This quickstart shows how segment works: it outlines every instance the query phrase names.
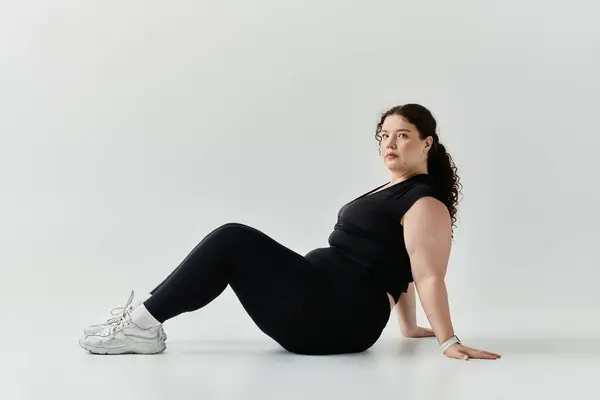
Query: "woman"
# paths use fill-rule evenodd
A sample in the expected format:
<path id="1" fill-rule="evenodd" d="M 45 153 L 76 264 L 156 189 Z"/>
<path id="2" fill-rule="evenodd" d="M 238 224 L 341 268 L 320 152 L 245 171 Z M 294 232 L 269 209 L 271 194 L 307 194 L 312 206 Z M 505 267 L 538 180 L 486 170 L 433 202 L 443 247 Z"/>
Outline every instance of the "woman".
<path id="1" fill-rule="evenodd" d="M 497 359 L 500 355 L 463 346 L 453 330 L 444 280 L 451 247 L 459 189 L 456 167 L 436 134 L 436 120 L 426 108 L 416 103 L 391 108 L 381 116 L 375 135 L 384 163 L 392 174 L 389 182 L 362 195 L 343 206 L 337 216 L 337 222 L 328 239 L 329 246 L 315 249 L 303 256 L 287 248 L 257 229 L 242 224 L 228 223 L 216 229 L 206 236 L 168 277 L 153 290 L 145 301 L 132 306 L 133 294 L 118 315 L 101 324 L 86 328 L 80 342 L 81 347 L 93 353 L 106 354 L 140 353 L 151 354 L 165 351 L 167 339 L 161 324 L 182 313 L 194 311 L 207 305 L 230 285 L 243 306 L 258 327 L 285 349 L 293 353 L 318 355 L 360 352 L 367 350 L 378 340 L 389 319 L 392 308 L 397 307 L 401 333 L 413 337 L 436 336 L 442 353 L 451 358 L 463 359 L 476 358 Z M 416 326 L 414 283 L 432 329 Z"/>

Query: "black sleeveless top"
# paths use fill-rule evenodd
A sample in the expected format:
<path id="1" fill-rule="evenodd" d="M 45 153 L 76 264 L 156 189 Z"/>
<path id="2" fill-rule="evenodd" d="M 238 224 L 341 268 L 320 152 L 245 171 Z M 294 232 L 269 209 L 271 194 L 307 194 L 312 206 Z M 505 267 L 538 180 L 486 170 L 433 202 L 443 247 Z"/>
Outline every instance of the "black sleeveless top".
<path id="1" fill-rule="evenodd" d="M 362 195 L 346 204 L 339 210 L 334 228 L 328 239 L 329 245 L 339 250 L 359 263 L 366 270 L 377 286 L 390 293 L 397 303 L 402 292 L 406 292 L 409 283 L 413 281 L 409 257 L 405 245 L 402 226 L 400 220 L 409 208 L 421 197 L 430 196 L 443 200 L 432 177 L 428 174 L 418 174 L 377 192 L 388 183 L 384 184 Z"/>

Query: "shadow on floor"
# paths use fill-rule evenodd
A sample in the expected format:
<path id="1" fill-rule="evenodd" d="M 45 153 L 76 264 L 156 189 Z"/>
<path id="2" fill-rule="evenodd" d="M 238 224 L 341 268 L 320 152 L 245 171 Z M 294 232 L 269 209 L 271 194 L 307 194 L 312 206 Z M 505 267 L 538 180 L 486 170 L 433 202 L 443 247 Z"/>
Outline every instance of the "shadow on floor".
<path id="1" fill-rule="evenodd" d="M 184 355 L 213 355 L 239 357 L 239 356 L 265 358 L 276 356 L 278 357 L 285 356 L 322 357 L 324 356 L 300 355 L 291 353 L 281 347 L 275 341 L 261 340 L 184 340 L 180 341 L 172 340 L 168 345 L 168 350 Z M 351 358 L 359 358 L 363 359 L 368 358 L 375 357 L 374 351 L 368 351 L 360 353 L 344 354 L 334 355 L 334 357 Z"/>
<path id="2" fill-rule="evenodd" d="M 600 355 L 600 337 L 567 337 L 563 336 L 539 337 L 524 336 L 520 338 L 512 336 L 502 337 L 469 337 L 462 338 L 465 345 L 470 347 L 499 353 L 504 356 L 509 354 L 524 355 L 583 355 L 587 354 L 594 355 Z M 184 355 L 216 355 L 220 356 L 269 358 L 275 356 L 298 356 L 288 352 L 273 341 L 263 340 L 186 340 L 178 341 L 174 339 L 168 343 L 168 351 Z M 332 357 L 355 358 L 366 359 L 376 357 L 387 356 L 418 357 L 439 354 L 436 338 L 414 339 L 382 339 L 371 350 L 361 353 L 336 355 Z M 303 356 L 307 357 L 323 357 L 321 356 Z"/>
<path id="3" fill-rule="evenodd" d="M 474 348 L 503 354 L 534 355 L 550 355 L 554 354 L 565 355 L 571 354 L 576 355 L 600 355 L 600 336 L 578 337 L 553 336 L 550 332 L 548 337 L 537 337 L 525 336 L 520 338 L 512 336 L 508 337 L 476 337 L 462 338 L 464 345 Z M 418 356 L 438 350 L 436 339 L 432 338 L 424 339 L 399 339 L 398 341 L 390 340 L 380 343 L 381 352 L 385 353 L 385 349 L 393 349 L 390 353 L 407 357 Z"/>

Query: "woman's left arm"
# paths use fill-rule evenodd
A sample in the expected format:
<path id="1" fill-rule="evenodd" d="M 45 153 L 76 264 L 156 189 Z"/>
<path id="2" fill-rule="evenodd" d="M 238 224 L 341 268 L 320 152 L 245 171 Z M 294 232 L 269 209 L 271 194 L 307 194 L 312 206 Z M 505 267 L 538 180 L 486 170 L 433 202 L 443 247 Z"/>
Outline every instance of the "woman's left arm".
<path id="1" fill-rule="evenodd" d="M 447 291 L 445 283 L 445 277 L 451 249 L 452 235 L 450 214 L 443 203 L 432 197 L 422 197 L 406 212 L 402 220 L 404 228 L 405 244 L 410 258 L 412 275 L 425 313 L 439 343 L 443 343 L 455 335 L 450 315 Z M 499 358 L 498 354 L 472 349 L 457 343 L 449 347 L 445 352 L 448 357 L 464 359 L 472 358 Z"/>
<path id="2" fill-rule="evenodd" d="M 410 283 L 406 291 L 400 295 L 399 300 L 395 307 L 396 311 L 398 325 L 403 336 L 409 338 L 421 338 L 434 336 L 433 330 L 417 325 L 416 310 L 416 303 L 414 283 Z"/>

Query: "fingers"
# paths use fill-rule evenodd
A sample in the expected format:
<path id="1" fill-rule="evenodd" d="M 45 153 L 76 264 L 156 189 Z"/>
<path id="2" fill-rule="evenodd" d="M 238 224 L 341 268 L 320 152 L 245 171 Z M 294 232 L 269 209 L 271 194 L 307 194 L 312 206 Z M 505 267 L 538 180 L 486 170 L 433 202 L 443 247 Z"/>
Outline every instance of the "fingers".
<path id="1" fill-rule="evenodd" d="M 435 335 L 432 329 L 428 328 L 424 328 L 424 332 L 425 332 L 424 336 L 428 337 L 432 337 L 435 336 Z"/>
<path id="2" fill-rule="evenodd" d="M 496 359 L 502 357 L 498 354 L 486 351 L 465 347 L 464 353 L 468 355 L 470 358 L 485 359 Z"/>
<path id="3" fill-rule="evenodd" d="M 462 360 L 466 361 L 472 358 L 475 359 L 487 359 L 494 360 L 502 357 L 498 354 L 482 350 L 475 349 L 471 348 L 465 346 L 455 345 L 456 347 L 453 346 L 447 350 L 446 354 L 448 357 Z"/>
<path id="4" fill-rule="evenodd" d="M 406 337 L 417 338 L 434 337 L 435 335 L 432 329 L 427 328 L 419 326 L 414 330 L 409 333 L 403 335 Z"/>
<path id="5" fill-rule="evenodd" d="M 501 355 L 499 354 L 494 353 L 485 351 L 484 353 L 485 353 L 492 356 L 496 358 L 501 358 Z"/>

